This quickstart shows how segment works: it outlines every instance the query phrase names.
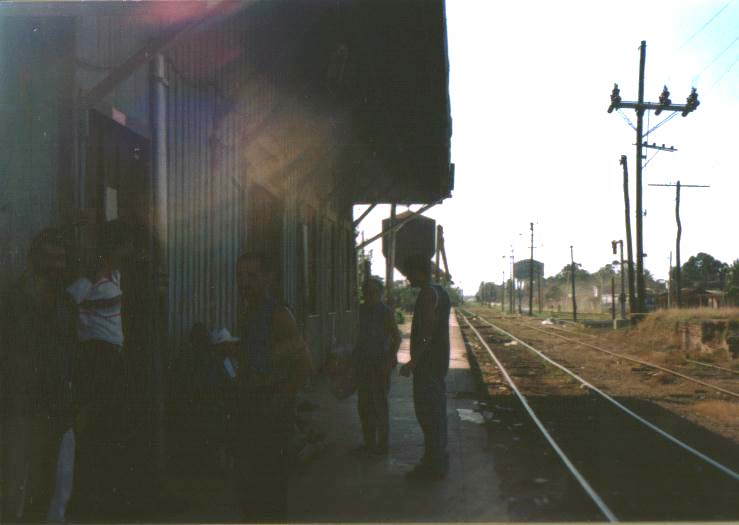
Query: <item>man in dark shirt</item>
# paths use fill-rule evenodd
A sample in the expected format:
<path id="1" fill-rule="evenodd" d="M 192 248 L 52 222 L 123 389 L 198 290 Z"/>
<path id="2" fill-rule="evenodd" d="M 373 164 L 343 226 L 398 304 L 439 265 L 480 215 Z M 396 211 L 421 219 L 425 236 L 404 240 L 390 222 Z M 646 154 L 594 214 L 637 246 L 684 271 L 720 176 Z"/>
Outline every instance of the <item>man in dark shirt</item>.
<path id="1" fill-rule="evenodd" d="M 67 265 L 66 245 L 58 230 L 49 228 L 37 235 L 31 243 L 28 259 L 28 270 L 3 297 L 0 316 L 0 368 L 2 372 L 3 428 L 5 436 L 2 453 L 4 471 L 3 520 L 46 521 L 53 489 L 61 437 L 72 429 L 73 421 L 70 366 L 76 338 L 75 329 L 76 310 L 64 293 Z M 62 515 L 66 500 L 54 505 Z"/>
<path id="2" fill-rule="evenodd" d="M 373 276 L 362 285 L 363 301 L 359 309 L 359 321 L 355 356 L 358 384 L 358 408 L 365 443 L 355 451 L 383 455 L 388 454 L 389 428 L 389 418 L 388 395 L 390 384 L 390 372 L 397 363 L 397 353 L 401 338 L 391 310 L 382 301 L 383 283 Z"/>
<path id="3" fill-rule="evenodd" d="M 236 475 L 243 520 L 249 522 L 286 522 L 287 502 L 287 454 L 290 434 L 294 426 L 295 397 L 310 373 L 310 362 L 305 345 L 290 310 L 270 294 L 270 290 L 274 275 L 274 263 L 262 253 L 246 253 L 239 257 L 237 264 L 237 283 L 243 306 L 239 316 L 240 334 L 240 348 L 238 353 L 236 427 L 237 438 L 234 453 L 236 461 Z"/>
<path id="4" fill-rule="evenodd" d="M 407 474 L 412 479 L 441 479 L 445 477 L 448 469 L 446 405 L 446 392 L 445 377 L 448 371 L 450 354 L 449 331 L 450 298 L 442 286 L 431 284 L 430 260 L 420 254 L 408 257 L 403 262 L 403 271 L 409 279 L 411 286 L 420 288 L 414 311 L 411 335 L 411 360 L 401 368 L 401 374 L 405 376 L 413 375 L 413 392 L 415 413 L 424 435 L 424 455 L 419 465 Z"/>

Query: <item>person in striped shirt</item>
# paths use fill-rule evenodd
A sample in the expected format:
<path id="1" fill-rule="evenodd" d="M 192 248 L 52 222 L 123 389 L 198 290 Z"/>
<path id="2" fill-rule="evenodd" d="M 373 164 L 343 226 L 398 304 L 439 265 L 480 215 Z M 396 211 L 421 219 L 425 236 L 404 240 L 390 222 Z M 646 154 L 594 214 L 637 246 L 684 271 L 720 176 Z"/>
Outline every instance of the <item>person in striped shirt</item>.
<path id="1" fill-rule="evenodd" d="M 67 288 L 67 292 L 78 306 L 78 338 L 80 342 L 74 374 L 78 407 L 76 433 L 78 438 L 77 475 L 71 510 L 75 520 L 108 518 L 122 506 L 118 484 L 127 469 L 121 460 L 126 446 L 125 405 L 127 369 L 124 353 L 124 335 L 121 315 L 123 292 L 121 288 L 121 267 L 132 248 L 132 242 L 124 224 L 118 221 L 108 221 L 101 226 L 96 247 L 96 264 L 93 272 L 76 280 Z"/>

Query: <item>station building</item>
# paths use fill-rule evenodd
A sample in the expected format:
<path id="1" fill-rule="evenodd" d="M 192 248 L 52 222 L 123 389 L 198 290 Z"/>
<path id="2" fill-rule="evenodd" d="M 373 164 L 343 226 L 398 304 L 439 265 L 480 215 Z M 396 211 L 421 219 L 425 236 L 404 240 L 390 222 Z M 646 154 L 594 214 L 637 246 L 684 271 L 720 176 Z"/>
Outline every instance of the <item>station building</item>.
<path id="1" fill-rule="evenodd" d="M 292 307 L 318 364 L 333 345 L 348 342 L 357 300 L 353 205 L 363 203 L 430 203 L 450 196 L 452 187 L 449 152 L 451 130 L 444 8 L 442 0 L 367 1 L 226 1 L 198 2 L 57 2 L 11 3 L 0 6 L 0 111 L 0 182 L 0 285 L 7 286 L 22 272 L 30 238 L 44 227 L 61 226 L 82 240 L 94 237 L 95 224 L 117 218 L 139 226 L 138 265 L 128 276 L 131 343 L 155 362 L 164 362 L 173 345 L 182 344 L 194 322 L 234 329 L 237 307 L 234 268 L 238 254 L 249 249 L 271 254 L 279 273 L 277 292 Z"/>

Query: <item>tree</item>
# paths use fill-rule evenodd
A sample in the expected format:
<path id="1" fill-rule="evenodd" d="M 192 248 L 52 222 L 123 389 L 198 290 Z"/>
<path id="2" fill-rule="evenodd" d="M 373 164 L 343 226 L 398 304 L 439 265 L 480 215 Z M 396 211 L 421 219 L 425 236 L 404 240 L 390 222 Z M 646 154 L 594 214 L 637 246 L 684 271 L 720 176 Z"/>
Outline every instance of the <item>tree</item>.
<path id="1" fill-rule="evenodd" d="M 477 293 L 475 297 L 478 302 L 496 302 L 498 297 L 498 287 L 495 283 L 487 282 L 481 282 Z"/>
<path id="2" fill-rule="evenodd" d="M 723 289 L 728 275 L 729 267 L 727 264 L 716 259 L 709 254 L 701 252 L 696 255 L 689 258 L 687 262 L 682 265 L 682 285 L 685 287 L 691 287 L 703 290 L 712 289 Z"/>
<path id="3" fill-rule="evenodd" d="M 728 265 L 727 275 L 726 290 L 729 296 L 734 302 L 739 301 L 739 259 L 737 259 L 730 265 Z"/>
<path id="4" fill-rule="evenodd" d="M 559 301 L 563 296 L 563 290 L 557 285 L 555 284 L 548 288 L 545 294 L 545 298 L 549 301 Z"/>

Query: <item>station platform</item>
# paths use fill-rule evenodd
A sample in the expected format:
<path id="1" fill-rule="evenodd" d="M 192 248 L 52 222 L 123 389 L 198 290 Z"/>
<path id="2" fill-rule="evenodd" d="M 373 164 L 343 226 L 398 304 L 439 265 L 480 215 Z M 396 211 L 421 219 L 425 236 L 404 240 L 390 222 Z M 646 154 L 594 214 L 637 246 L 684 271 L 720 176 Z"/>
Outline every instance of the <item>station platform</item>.
<path id="1" fill-rule="evenodd" d="M 499 480 L 501 469 L 494 463 L 499 451 L 492 442 L 481 415 L 476 412 L 477 389 L 456 317 L 450 317 L 451 359 L 447 382 L 448 447 L 450 472 L 442 481 L 409 481 L 404 476 L 419 460 L 423 451 L 423 437 L 415 416 L 412 397 L 412 379 L 400 376 L 397 368 L 392 374 L 390 394 L 390 451 L 386 457 L 359 455 L 352 451 L 362 442 L 356 394 L 344 400 L 337 400 L 331 393 L 325 376 L 319 375 L 315 381 L 301 396 L 303 403 L 312 406 L 312 411 L 301 411 L 301 418 L 324 435 L 322 452 L 294 469 L 289 480 L 288 501 L 288 522 L 470 522 L 513 521 L 504 489 Z M 233 482 L 221 472 L 199 469 L 196 475 L 175 475 L 169 479 L 170 490 L 178 494 L 182 503 L 177 512 L 165 514 L 163 521 L 188 522 L 238 522 L 240 514 Z M 399 360 L 401 364 L 409 360 L 409 325 L 404 325 Z"/>
<path id="2" fill-rule="evenodd" d="M 412 398 L 411 379 L 402 377 L 395 371 L 391 380 L 390 401 L 390 453 L 384 457 L 363 457 L 350 452 L 362 442 L 356 395 L 338 402 L 319 380 L 308 393 L 307 399 L 319 407 L 308 415 L 310 422 L 326 434 L 326 447 L 323 454 L 295 473 L 290 479 L 288 517 L 291 522 L 307 521 L 312 522 L 338 521 L 343 522 L 409 521 L 417 522 L 508 521 L 507 506 L 498 489 L 499 484 L 484 426 L 476 417 L 474 401 L 476 389 L 456 316 L 450 317 L 451 359 L 447 382 L 448 449 L 450 462 L 450 473 L 443 481 L 408 481 L 404 476 L 419 460 L 423 451 L 423 437 L 415 417 Z M 409 361 L 409 336 L 405 332 L 398 359 L 402 363 Z"/>

